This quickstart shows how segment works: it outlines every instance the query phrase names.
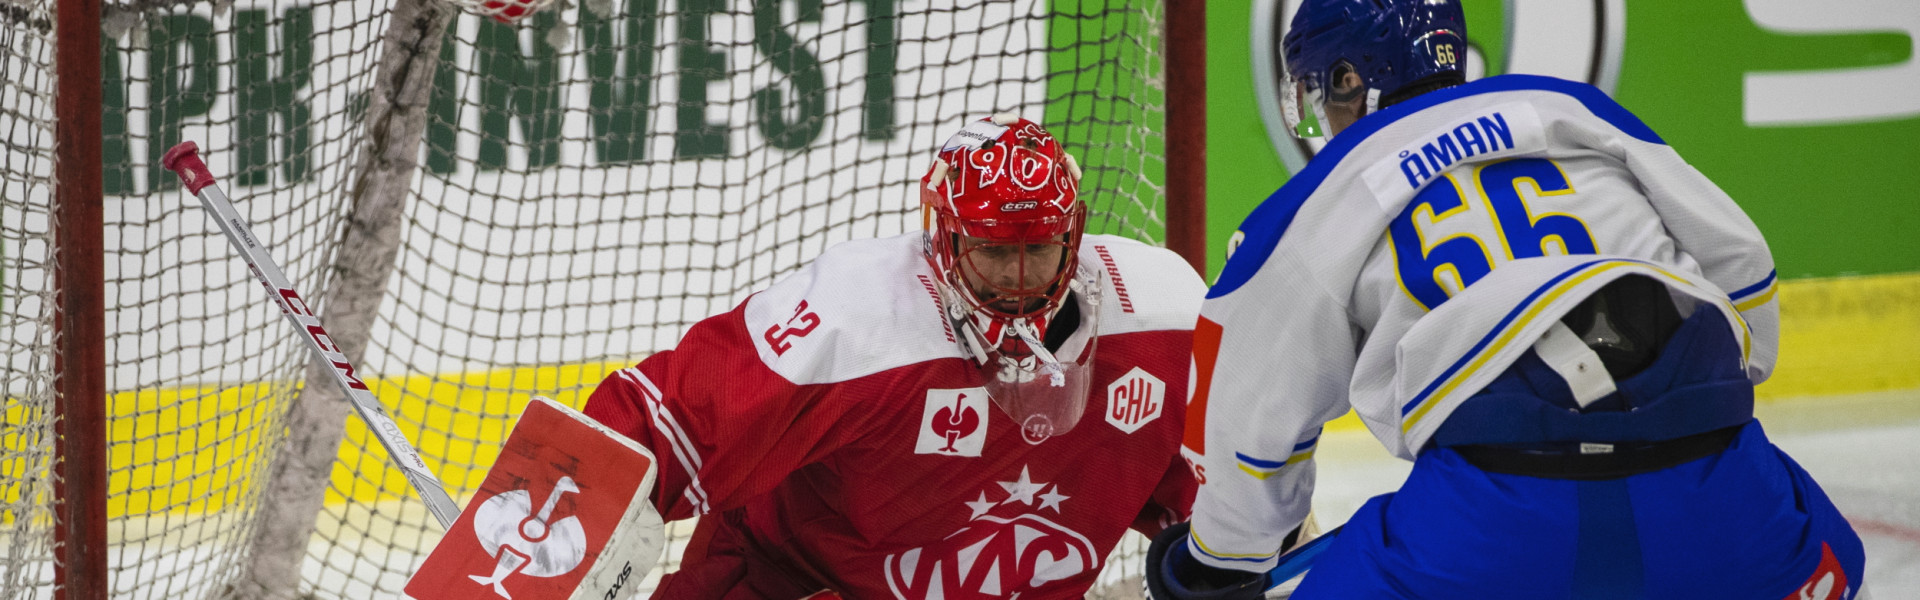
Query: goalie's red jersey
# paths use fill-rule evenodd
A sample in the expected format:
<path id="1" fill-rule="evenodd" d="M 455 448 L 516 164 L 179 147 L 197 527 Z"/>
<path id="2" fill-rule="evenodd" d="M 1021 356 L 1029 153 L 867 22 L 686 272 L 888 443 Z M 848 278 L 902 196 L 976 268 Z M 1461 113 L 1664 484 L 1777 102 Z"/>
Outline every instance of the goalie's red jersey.
<path id="1" fill-rule="evenodd" d="M 659 353 L 606 379 L 590 398 L 585 413 L 647 445 L 660 459 L 654 503 L 668 521 L 704 515 L 678 572 L 668 577 L 655 598 L 796 598 L 829 588 L 849 598 L 1080 598 L 1093 583 L 1128 526 L 1149 534 L 1186 518 L 1195 485 L 1177 450 L 1184 423 L 1192 329 L 1205 286 L 1184 261 L 1170 252 L 1121 238 L 1089 234 L 1081 246 L 1081 263 L 1106 272 L 1088 411 L 1073 430 L 1032 445 L 979 387 L 978 368 L 963 358 L 938 307 L 934 274 L 921 255 L 921 233 L 842 243 L 732 311 L 696 323 L 674 350 Z M 1088 318 L 1058 352 L 1075 357 L 1087 346 Z"/>

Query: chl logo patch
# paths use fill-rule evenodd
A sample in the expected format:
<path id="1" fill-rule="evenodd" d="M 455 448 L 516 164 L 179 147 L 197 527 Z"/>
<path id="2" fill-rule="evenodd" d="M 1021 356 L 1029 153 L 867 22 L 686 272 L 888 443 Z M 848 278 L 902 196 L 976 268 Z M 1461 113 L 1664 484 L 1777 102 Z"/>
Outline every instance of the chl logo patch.
<path id="1" fill-rule="evenodd" d="M 915 449 L 915 454 L 939 454 L 953 456 L 980 457 L 986 437 L 988 413 L 988 395 L 984 388 L 962 389 L 932 389 L 928 391 Z"/>
<path id="2" fill-rule="evenodd" d="M 1105 417 L 1108 422 L 1125 433 L 1131 434 L 1160 416 L 1164 407 L 1165 383 L 1156 377 L 1136 366 L 1124 376 L 1108 385 L 1108 404 Z"/>

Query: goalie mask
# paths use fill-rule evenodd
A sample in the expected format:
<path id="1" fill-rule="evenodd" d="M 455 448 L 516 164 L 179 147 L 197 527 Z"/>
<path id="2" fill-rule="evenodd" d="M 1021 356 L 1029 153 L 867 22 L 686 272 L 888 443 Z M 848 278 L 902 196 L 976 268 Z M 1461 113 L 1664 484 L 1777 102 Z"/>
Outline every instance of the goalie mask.
<path id="1" fill-rule="evenodd" d="M 921 195 L 927 235 L 927 259 L 939 276 L 942 303 L 964 353 L 980 365 L 991 400 L 1021 426 L 1024 439 L 1034 444 L 1071 430 L 1084 412 L 1097 330 L 1098 274 L 1090 269 L 1083 272 L 1076 258 L 1085 223 L 1085 207 L 1077 201 L 1079 167 L 1042 126 L 1007 113 L 970 123 L 945 143 L 923 181 Z M 1090 333 L 1074 356 L 1057 355 L 1046 347 L 1048 326 L 1075 296 L 1079 327 Z"/>

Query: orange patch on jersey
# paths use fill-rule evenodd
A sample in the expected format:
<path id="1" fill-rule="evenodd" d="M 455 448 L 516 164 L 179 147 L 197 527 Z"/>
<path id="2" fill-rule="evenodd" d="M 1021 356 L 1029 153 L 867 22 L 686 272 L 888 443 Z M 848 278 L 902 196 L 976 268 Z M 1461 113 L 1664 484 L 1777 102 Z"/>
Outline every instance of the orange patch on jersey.
<path id="1" fill-rule="evenodd" d="M 1198 455 L 1205 455 L 1205 432 L 1207 416 L 1207 406 L 1213 373 L 1223 334 L 1223 327 L 1201 316 L 1195 325 L 1192 350 L 1194 374 L 1194 384 L 1189 399 L 1183 444 L 1186 449 Z"/>

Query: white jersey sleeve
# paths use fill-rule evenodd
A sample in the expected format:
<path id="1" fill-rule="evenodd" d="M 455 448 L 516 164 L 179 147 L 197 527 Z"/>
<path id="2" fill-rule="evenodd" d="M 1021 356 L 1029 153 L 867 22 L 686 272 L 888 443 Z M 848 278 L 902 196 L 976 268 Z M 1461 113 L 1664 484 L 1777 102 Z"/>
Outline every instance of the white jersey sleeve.
<path id="1" fill-rule="evenodd" d="M 1411 461 L 1456 407 L 1512 364 L 1556 320 L 1601 285 L 1631 273 L 1662 281 L 1683 312 L 1706 304 L 1723 311 L 1749 354 L 1748 375 L 1758 383 L 1770 370 L 1778 339 L 1771 259 L 1760 233 L 1735 203 L 1630 113 L 1592 86 L 1543 77 L 1508 74 L 1421 96 L 1364 118 L 1342 134 L 1251 215 L 1242 227 L 1245 237 L 1207 297 L 1195 333 L 1195 385 L 1183 452 L 1202 476 L 1193 522 L 1192 550 L 1208 565 L 1258 571 L 1273 566 L 1281 539 L 1307 516 L 1315 474 L 1312 458 L 1322 425 L 1352 408 L 1391 452 Z"/>
<path id="2" fill-rule="evenodd" d="M 1686 162 L 1666 144 L 1637 141 L 1626 145 L 1628 164 L 1639 179 L 1653 208 L 1682 253 L 1697 261 L 1706 280 L 1727 294 L 1749 327 L 1754 341 L 1747 364 L 1748 376 L 1756 385 L 1769 378 L 1778 356 L 1779 304 L 1773 301 L 1777 290 L 1777 276 L 1768 246 L 1755 224 L 1725 192 Z"/>

